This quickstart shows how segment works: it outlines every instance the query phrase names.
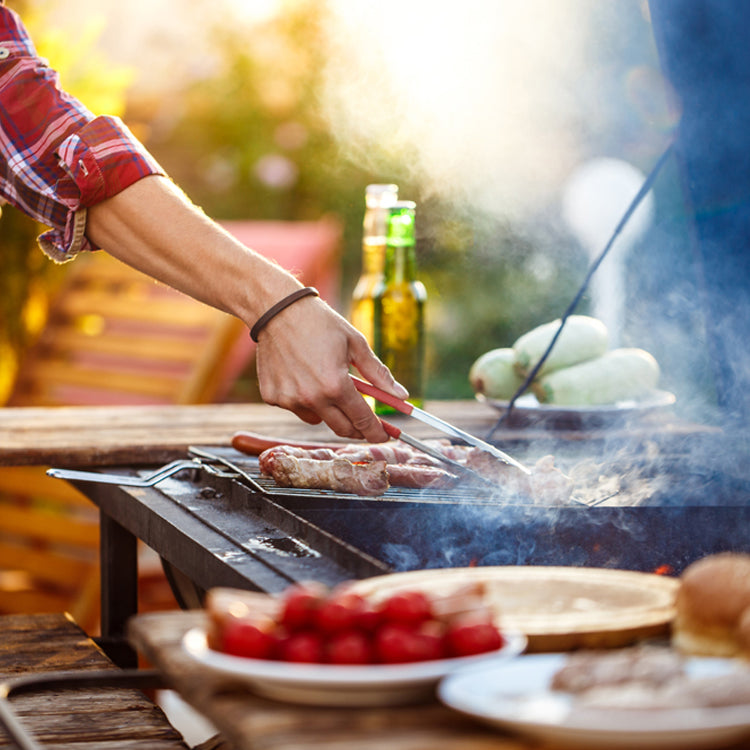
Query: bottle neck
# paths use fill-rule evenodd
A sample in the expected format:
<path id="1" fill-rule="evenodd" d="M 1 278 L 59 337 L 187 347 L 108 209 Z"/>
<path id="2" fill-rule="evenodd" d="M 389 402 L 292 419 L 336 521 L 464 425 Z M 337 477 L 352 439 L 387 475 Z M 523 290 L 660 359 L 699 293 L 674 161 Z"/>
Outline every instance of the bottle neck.
<path id="1" fill-rule="evenodd" d="M 414 245 L 389 245 L 386 247 L 384 275 L 387 283 L 409 283 L 416 280 L 416 255 Z"/>
<path id="2" fill-rule="evenodd" d="M 379 237 L 365 237 L 363 241 L 362 252 L 362 273 L 368 275 L 381 276 L 384 272 L 386 244 L 384 235 Z"/>

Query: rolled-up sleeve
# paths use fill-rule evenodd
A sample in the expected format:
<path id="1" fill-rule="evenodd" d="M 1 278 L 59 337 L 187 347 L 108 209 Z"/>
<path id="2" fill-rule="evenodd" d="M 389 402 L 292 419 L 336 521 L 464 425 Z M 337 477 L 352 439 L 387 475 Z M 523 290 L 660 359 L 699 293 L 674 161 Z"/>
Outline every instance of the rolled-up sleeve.
<path id="1" fill-rule="evenodd" d="M 115 117 L 101 116 L 87 122 L 81 129 L 64 139 L 56 150 L 59 165 L 66 175 L 57 181 L 55 188 L 56 198 L 66 209 L 64 226 L 54 227 L 40 236 L 39 241 L 44 252 L 58 260 L 64 260 L 85 249 L 92 249 L 85 235 L 85 209 L 118 193 L 143 177 L 164 173 L 158 164 L 132 134 L 124 123 Z"/>
<path id="2" fill-rule="evenodd" d="M 87 208 L 116 194 L 143 177 L 156 174 L 163 175 L 164 171 L 122 121 L 112 116 L 96 116 L 60 87 L 57 75 L 37 54 L 18 16 L 0 4 L 0 199 L 10 203 L 50 228 L 40 236 L 39 243 L 46 254 L 58 261 L 68 260 L 82 250 L 94 249 L 85 236 Z"/>

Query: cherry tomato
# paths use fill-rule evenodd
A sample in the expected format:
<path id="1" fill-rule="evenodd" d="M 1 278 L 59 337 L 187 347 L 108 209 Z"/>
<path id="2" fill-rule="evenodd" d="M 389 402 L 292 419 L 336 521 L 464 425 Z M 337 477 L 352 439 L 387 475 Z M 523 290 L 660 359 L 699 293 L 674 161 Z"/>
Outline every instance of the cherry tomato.
<path id="1" fill-rule="evenodd" d="M 272 632 L 273 623 L 269 621 L 256 622 L 244 619 L 232 619 L 226 624 L 223 635 L 222 648 L 226 653 L 237 656 L 262 659 L 272 659 L 275 655 L 276 639 Z"/>
<path id="2" fill-rule="evenodd" d="M 380 610 L 384 620 L 390 622 L 415 625 L 432 617 L 432 610 L 430 600 L 424 593 L 416 591 L 395 592 L 381 603 Z"/>
<path id="3" fill-rule="evenodd" d="M 365 600 L 363 607 L 358 613 L 357 618 L 356 627 L 361 630 L 367 633 L 374 633 L 384 620 L 380 609 L 371 603 Z"/>
<path id="4" fill-rule="evenodd" d="M 416 632 L 421 642 L 421 648 L 423 652 L 423 659 L 428 660 L 441 659 L 447 656 L 445 641 L 445 627 L 443 623 L 432 620 L 426 621 L 419 626 Z"/>
<path id="5" fill-rule="evenodd" d="M 291 630 L 303 629 L 314 626 L 317 611 L 325 599 L 326 591 L 324 587 L 312 584 L 295 584 L 287 589 L 282 596 L 282 605 L 278 623 Z"/>
<path id="6" fill-rule="evenodd" d="M 357 625 L 360 613 L 365 610 L 365 601 L 362 596 L 352 593 L 342 593 L 332 596 L 320 604 L 316 612 L 315 623 L 317 629 L 325 633 L 333 633 L 352 629 Z"/>
<path id="7" fill-rule="evenodd" d="M 401 663 L 423 661 L 439 657 L 441 653 L 437 647 L 437 642 L 432 638 L 427 637 L 417 629 L 400 623 L 386 623 L 379 628 L 375 635 L 375 648 L 376 658 L 383 663 Z"/>
<path id="8" fill-rule="evenodd" d="M 371 641 L 366 634 L 355 630 L 350 630 L 336 633 L 325 646 L 326 662 L 333 664 L 369 664 L 374 662 L 374 650 Z"/>
<path id="9" fill-rule="evenodd" d="M 446 636 L 447 647 L 452 656 L 466 656 L 490 651 L 498 649 L 503 645 L 503 637 L 495 625 L 490 622 L 484 621 L 473 622 L 464 620 L 449 627 Z"/>
<path id="10" fill-rule="evenodd" d="M 322 637 L 317 633 L 309 631 L 301 631 L 292 633 L 279 643 L 279 656 L 282 660 L 290 662 L 313 663 L 322 663 L 324 659 L 324 649 Z"/>

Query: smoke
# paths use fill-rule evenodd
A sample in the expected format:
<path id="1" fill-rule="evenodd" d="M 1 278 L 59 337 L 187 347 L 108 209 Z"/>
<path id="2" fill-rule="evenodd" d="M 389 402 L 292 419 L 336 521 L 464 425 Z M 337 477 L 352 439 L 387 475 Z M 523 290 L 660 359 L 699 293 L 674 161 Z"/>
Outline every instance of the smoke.
<path id="1" fill-rule="evenodd" d="M 482 0 L 466 0 L 459 5 L 431 0 L 387 0 L 377 3 L 346 0 L 331 0 L 326 32 L 331 46 L 323 104 L 332 129 L 351 158 L 375 168 L 376 150 L 409 164 L 427 191 L 452 200 L 470 200 L 473 207 L 504 216 L 519 215 L 549 198 L 578 159 L 574 140 L 582 106 L 578 85 L 583 68 L 588 3 L 571 0 L 529 0 L 511 3 Z"/>
<path id="2" fill-rule="evenodd" d="M 647 178 L 639 170 L 621 159 L 600 157 L 586 162 L 575 170 L 565 185 L 562 202 L 562 209 L 565 220 L 594 261 L 606 245 L 629 205 Z M 653 195 L 650 191 L 638 206 L 610 251 L 606 263 L 598 270 L 591 282 L 592 314 L 606 324 L 609 334 L 610 348 L 621 346 L 623 324 L 627 310 L 624 286 L 625 262 L 627 252 L 644 233 L 654 218 Z"/>
<path id="3" fill-rule="evenodd" d="M 567 238 L 554 231 L 549 238 L 539 236 L 540 226 L 562 227 L 565 190 L 579 168 L 597 158 L 615 157 L 620 165 L 642 175 L 655 163 L 681 116 L 681 103 L 660 70 L 653 45 L 652 29 L 634 3 L 604 4 L 582 0 L 466 0 L 460 4 L 420 0 L 384 0 L 376 4 L 357 0 L 328 0 L 325 30 L 329 44 L 322 105 L 344 154 L 357 164 L 392 180 L 394 163 L 420 185 L 424 194 L 460 210 L 470 209 L 475 227 L 484 218 L 511 222 L 515 231 L 528 232 L 545 252 L 534 254 L 535 261 L 557 260 Z M 743 373 L 747 363 L 728 347 L 709 346 L 726 338 L 719 329 L 704 334 L 703 305 L 696 291 L 699 279 L 685 227 L 681 188 L 673 167 L 660 178 L 653 206 L 644 204 L 647 221 L 599 268 L 590 292 L 611 309 L 591 311 L 610 325 L 613 345 L 636 346 L 654 353 L 662 368 L 662 388 L 678 393 L 678 410 L 692 418 L 716 420 L 713 360 L 739 361 Z M 598 222 L 595 236 L 582 237 L 580 227 L 568 227 L 590 254 L 599 253 L 635 188 L 615 197 L 612 185 L 599 183 L 579 201 L 577 212 Z M 748 392 L 747 380 L 730 371 L 726 377 L 742 384 L 734 400 Z M 740 305 L 727 299 L 735 320 L 741 318 Z M 633 217 L 625 233 L 633 229 L 639 217 Z"/>

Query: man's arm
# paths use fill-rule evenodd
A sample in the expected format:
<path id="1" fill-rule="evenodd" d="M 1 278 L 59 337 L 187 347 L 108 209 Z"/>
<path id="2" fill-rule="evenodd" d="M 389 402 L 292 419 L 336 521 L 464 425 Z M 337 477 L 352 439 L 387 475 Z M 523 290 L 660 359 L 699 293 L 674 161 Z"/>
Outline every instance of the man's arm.
<path id="1" fill-rule="evenodd" d="M 88 209 L 87 234 L 91 242 L 124 262 L 197 299 L 232 314 L 251 327 L 268 308 L 303 285 L 288 272 L 249 249 L 195 207 L 166 177 L 149 176 Z M 363 377 L 387 391 L 403 397 L 405 392 L 371 351 L 363 336 L 319 298 L 307 297 L 294 303 L 268 322 L 259 335 L 257 365 L 261 394 L 265 402 L 291 410 L 307 423 L 324 422 L 339 436 L 379 442 L 388 439 L 380 424 L 347 375 L 350 364 L 357 368 Z"/>
<path id="2" fill-rule="evenodd" d="M 56 73 L 38 55 L 18 15 L 0 5 L 0 196 L 51 228 L 39 238 L 44 251 L 57 260 L 68 260 L 82 250 L 100 247 L 134 267 L 199 300 L 230 313 L 251 327 L 265 311 L 302 285 L 292 275 L 242 245 L 195 207 L 164 175 L 162 168 L 117 118 L 95 116 L 60 88 Z M 363 337 L 319 298 L 305 297 L 272 318 L 259 334 L 257 364 L 262 397 L 268 402 L 289 409 L 309 423 L 325 421 L 339 436 L 384 441 L 387 435 L 347 376 L 350 364 L 379 387 L 398 395 L 406 395 L 368 347 Z"/>

